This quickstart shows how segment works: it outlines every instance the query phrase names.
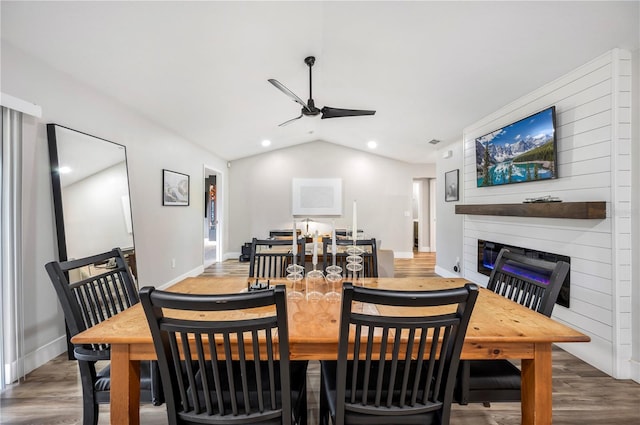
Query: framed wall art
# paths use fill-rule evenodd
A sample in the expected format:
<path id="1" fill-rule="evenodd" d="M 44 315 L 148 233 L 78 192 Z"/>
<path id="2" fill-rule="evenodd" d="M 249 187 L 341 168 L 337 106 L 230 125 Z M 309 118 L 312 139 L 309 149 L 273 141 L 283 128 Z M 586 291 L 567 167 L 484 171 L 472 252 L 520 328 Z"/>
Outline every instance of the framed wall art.
<path id="1" fill-rule="evenodd" d="M 190 197 L 190 176 L 185 174 L 163 169 L 163 206 L 188 206 Z"/>
<path id="2" fill-rule="evenodd" d="M 309 216 L 312 215 L 321 216 L 342 215 L 342 179 L 338 178 L 294 178 L 292 184 L 292 214 Z"/>
<path id="3" fill-rule="evenodd" d="M 456 169 L 445 173 L 445 202 L 458 201 L 459 199 L 459 171 L 460 170 Z"/>

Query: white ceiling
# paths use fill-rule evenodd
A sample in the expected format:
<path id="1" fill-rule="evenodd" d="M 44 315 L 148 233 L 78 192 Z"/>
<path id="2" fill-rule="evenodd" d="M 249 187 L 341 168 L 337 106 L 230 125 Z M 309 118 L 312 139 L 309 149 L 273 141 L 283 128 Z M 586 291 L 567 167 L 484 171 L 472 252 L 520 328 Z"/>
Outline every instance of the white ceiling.
<path id="1" fill-rule="evenodd" d="M 368 140 L 378 141 L 377 154 L 414 163 L 435 162 L 433 139 L 449 142 L 461 139 L 463 128 L 514 100 L 615 47 L 636 50 L 640 44 L 638 1 L 540 2 L 382 2 L 4 2 L 0 3 L 2 40 L 134 108 L 153 121 L 231 161 L 265 151 L 259 142 L 269 138 L 272 150 L 319 139 L 365 151 Z M 269 77 L 277 79 L 304 100 L 308 99 L 308 73 L 303 58 L 315 55 L 313 96 L 317 106 L 377 110 L 376 116 L 327 119 L 305 117 L 283 128 L 277 125 L 300 114 L 299 106 L 266 81 Z"/>

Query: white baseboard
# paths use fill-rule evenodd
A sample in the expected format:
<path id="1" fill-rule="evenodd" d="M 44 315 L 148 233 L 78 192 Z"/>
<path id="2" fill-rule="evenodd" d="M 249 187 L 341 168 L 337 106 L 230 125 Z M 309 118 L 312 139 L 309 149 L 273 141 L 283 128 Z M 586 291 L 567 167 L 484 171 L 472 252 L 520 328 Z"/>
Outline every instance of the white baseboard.
<path id="1" fill-rule="evenodd" d="M 442 267 L 436 265 L 434 270 L 437 275 L 447 278 L 457 278 L 462 277 L 462 275 L 446 269 Z"/>
<path id="2" fill-rule="evenodd" d="M 29 373 L 61 354 L 67 351 L 67 342 L 66 335 L 62 335 L 51 342 L 38 348 L 34 352 L 24 355 L 24 365 L 25 373 Z M 198 266 L 192 270 L 177 277 L 157 288 L 164 289 L 172 285 L 189 277 L 194 277 L 202 274 L 204 270 L 204 266 Z M 18 380 L 18 374 L 22 372 L 18 370 L 17 364 L 15 361 L 10 364 L 5 366 L 6 376 L 10 383 Z"/>
<path id="3" fill-rule="evenodd" d="M 406 252 L 394 251 L 394 258 L 407 259 L 413 259 L 414 257 L 413 252 Z"/>
<path id="4" fill-rule="evenodd" d="M 431 252 L 431 250 L 430 246 L 419 246 L 418 248 L 418 252 Z"/>
<path id="5" fill-rule="evenodd" d="M 223 261 L 231 259 L 237 259 L 240 257 L 241 253 L 239 252 L 228 252 L 223 255 Z"/>
<path id="6" fill-rule="evenodd" d="M 25 355 L 24 358 L 24 373 L 27 374 L 50 361 L 50 360 L 67 351 L 67 344 L 66 335 L 63 335 L 48 343 L 38 348 L 34 351 Z M 5 375 L 7 380 L 7 384 L 17 381 L 22 376 L 18 376 L 23 372 L 18 370 L 17 362 L 14 361 L 9 364 L 5 365 Z"/>
<path id="7" fill-rule="evenodd" d="M 632 359 L 630 363 L 631 375 L 631 379 L 638 383 L 640 383 L 640 362 L 633 360 Z"/>
<path id="8" fill-rule="evenodd" d="M 170 281 L 157 287 L 159 289 L 165 289 L 172 285 L 181 281 L 187 278 L 192 277 L 198 276 L 204 272 L 204 265 L 203 267 L 202 265 L 195 268 L 190 271 L 178 276 Z"/>
<path id="9" fill-rule="evenodd" d="M 616 379 L 629 379 L 629 376 L 615 376 L 613 361 L 611 354 L 612 346 L 610 341 L 607 341 L 592 334 L 586 333 L 591 337 L 591 341 L 587 343 L 556 343 L 557 346 L 610 376 Z M 567 323 L 553 315 L 552 318 L 568 326 L 573 326 Z M 578 329 L 582 332 L 585 330 Z"/>

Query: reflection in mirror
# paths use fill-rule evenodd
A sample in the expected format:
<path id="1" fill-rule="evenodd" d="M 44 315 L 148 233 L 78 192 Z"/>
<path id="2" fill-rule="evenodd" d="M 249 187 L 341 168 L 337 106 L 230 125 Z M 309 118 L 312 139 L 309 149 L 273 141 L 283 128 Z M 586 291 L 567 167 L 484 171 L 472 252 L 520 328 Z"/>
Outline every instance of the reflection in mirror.
<path id="1" fill-rule="evenodd" d="M 121 145 L 54 124 L 48 124 L 47 127 L 59 255 L 61 261 L 86 257 L 111 250 L 115 247 L 120 247 L 127 258 L 133 273 L 137 279 L 126 158 L 126 148 Z"/>

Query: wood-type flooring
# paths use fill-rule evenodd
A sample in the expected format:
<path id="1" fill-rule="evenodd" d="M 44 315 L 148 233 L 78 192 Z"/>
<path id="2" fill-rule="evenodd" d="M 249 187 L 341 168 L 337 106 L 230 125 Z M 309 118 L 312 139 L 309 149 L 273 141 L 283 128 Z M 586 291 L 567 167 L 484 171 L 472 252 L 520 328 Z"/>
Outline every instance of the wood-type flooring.
<path id="1" fill-rule="evenodd" d="M 627 380 L 616 380 L 559 348 L 553 348 L 553 416 L 555 425 L 640 425 L 640 384 Z M 0 395 L 0 424 L 25 425 L 52 425 L 81 424 L 82 408 L 81 386 L 76 364 L 67 360 L 66 354 L 57 357 L 28 375 L 25 381 L 12 385 Z M 453 405 L 451 425 L 520 425 L 520 403 L 494 403 L 488 408 L 478 404 L 465 406 Z M 396 276 L 434 276 L 435 254 L 416 253 L 414 260 L 396 259 L 394 263 Z M 311 361 L 308 376 L 309 425 L 317 425 L 319 379 L 319 363 Z M 206 275 L 247 275 L 248 264 L 234 260 L 212 265 L 205 270 Z M 141 409 L 141 425 L 167 425 L 165 408 L 143 405 Z M 100 406 L 100 424 L 109 424 L 109 406 Z"/>

